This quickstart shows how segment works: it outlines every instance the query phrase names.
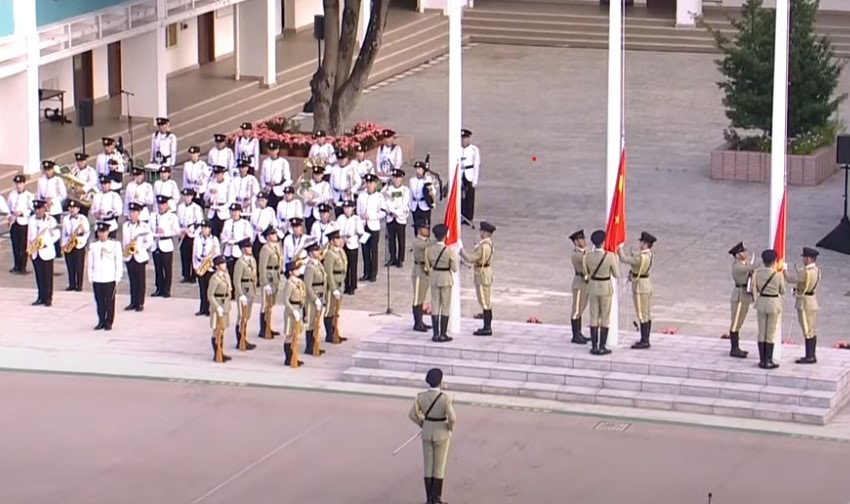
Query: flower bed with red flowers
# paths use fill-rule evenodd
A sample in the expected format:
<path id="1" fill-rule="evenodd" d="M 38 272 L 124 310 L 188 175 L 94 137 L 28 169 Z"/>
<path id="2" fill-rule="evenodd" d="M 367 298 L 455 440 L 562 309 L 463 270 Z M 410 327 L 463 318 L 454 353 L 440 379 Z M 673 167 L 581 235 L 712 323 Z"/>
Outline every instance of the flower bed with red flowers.
<path id="1" fill-rule="evenodd" d="M 294 121 L 290 121 L 282 117 L 278 117 L 267 121 L 254 124 L 253 134 L 260 140 L 262 153 L 266 153 L 268 141 L 278 141 L 281 145 L 281 156 L 306 157 L 315 139 L 313 135 L 300 132 L 300 124 Z M 360 122 L 354 124 L 351 130 L 338 137 L 326 137 L 328 141 L 336 147 L 352 151 L 357 145 L 362 145 L 366 151 L 376 148 L 382 137 L 382 131 L 388 128 L 373 122 Z M 237 131 L 229 135 L 229 143 L 233 146 L 241 131 Z"/>

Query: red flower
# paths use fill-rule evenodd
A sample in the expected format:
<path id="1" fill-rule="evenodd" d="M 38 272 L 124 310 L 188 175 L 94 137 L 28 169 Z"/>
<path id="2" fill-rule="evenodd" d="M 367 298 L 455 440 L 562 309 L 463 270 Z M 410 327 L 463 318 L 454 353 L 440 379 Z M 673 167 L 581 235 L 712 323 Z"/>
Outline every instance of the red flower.
<path id="1" fill-rule="evenodd" d="M 784 339 L 783 338 L 782 343 L 784 345 L 796 345 L 796 343 L 794 339 L 789 337 Z"/>
<path id="2" fill-rule="evenodd" d="M 530 316 L 527 320 L 527 323 L 536 324 L 540 324 L 542 323 L 538 318 L 534 316 Z"/>
<path id="3" fill-rule="evenodd" d="M 833 347 L 839 349 L 850 349 L 850 342 L 849 342 L 842 340 L 833 344 Z"/>
<path id="4" fill-rule="evenodd" d="M 661 333 L 664 334 L 669 335 L 673 335 L 677 334 L 677 330 L 673 328 L 664 328 L 666 329 L 662 329 Z"/>

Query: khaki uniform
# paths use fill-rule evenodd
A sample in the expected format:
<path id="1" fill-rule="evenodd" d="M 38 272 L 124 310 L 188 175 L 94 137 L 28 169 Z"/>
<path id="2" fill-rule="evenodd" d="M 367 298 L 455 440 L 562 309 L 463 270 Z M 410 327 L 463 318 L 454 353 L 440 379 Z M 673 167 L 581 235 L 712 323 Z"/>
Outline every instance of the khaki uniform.
<path id="1" fill-rule="evenodd" d="M 450 316 L 450 310 L 453 280 L 452 273 L 457 271 L 457 261 L 455 252 L 441 241 L 428 246 L 425 253 L 426 270 L 429 271 L 432 309 L 432 316 Z"/>
<path id="2" fill-rule="evenodd" d="M 588 296 L 587 292 L 590 273 L 588 269 L 587 261 L 588 253 L 586 249 L 575 248 L 571 255 L 571 263 L 575 271 L 575 275 L 572 284 L 572 293 L 573 299 L 571 315 L 571 319 L 575 320 L 581 318 L 588 304 Z"/>
<path id="3" fill-rule="evenodd" d="M 281 281 L 281 275 L 283 267 L 283 255 L 279 242 L 273 243 L 269 241 L 261 247 L 259 257 L 259 266 L 258 271 L 262 295 L 260 326 L 259 337 L 265 337 L 266 327 L 266 317 L 265 313 L 267 308 L 271 309 L 276 303 Z M 272 292 L 270 296 L 265 295 L 265 287 L 270 285 Z M 272 313 L 268 313 L 269 320 L 271 320 Z M 274 336 L 273 331 L 270 335 Z"/>
<path id="4" fill-rule="evenodd" d="M 344 280 L 348 265 L 347 257 L 342 249 L 330 246 L 324 258 L 323 262 L 325 274 L 327 281 L 327 306 L 326 317 L 332 317 L 336 310 L 337 303 L 341 303 L 332 295 L 335 290 L 341 293 L 344 289 Z"/>
<path id="5" fill-rule="evenodd" d="M 762 266 L 756 269 L 753 274 L 753 288 L 756 296 L 755 307 L 757 312 L 758 330 L 758 342 L 764 342 L 770 344 L 775 344 L 777 327 L 781 319 L 782 307 L 782 296 L 786 291 L 786 284 L 784 276 L 773 269 Z"/>
<path id="6" fill-rule="evenodd" d="M 614 255 L 603 250 L 594 250 L 588 254 L 587 263 L 591 273 L 588 284 L 588 294 L 590 310 L 590 326 L 595 327 L 609 327 L 609 323 L 612 299 L 614 291 L 611 278 L 619 278 L 619 268 L 618 263 Z"/>
<path id="7" fill-rule="evenodd" d="M 311 331 L 319 330 L 316 324 L 317 313 L 316 300 L 321 300 L 324 305 L 325 302 L 327 282 L 326 273 L 321 262 L 311 258 L 308 263 L 305 270 L 304 281 L 306 292 L 306 306 L 305 313 L 306 317 L 305 324 L 306 330 Z"/>
<path id="8" fill-rule="evenodd" d="M 456 423 L 456 416 L 450 396 L 435 389 L 430 389 L 417 395 L 409 413 L 409 418 L 422 429 L 422 436 L 424 463 L 424 478 L 431 478 L 444 479 L 445 471 L 451 435 Z"/>
<path id="9" fill-rule="evenodd" d="M 284 286 L 283 295 L 284 314 L 285 320 L 285 343 L 292 343 L 294 338 L 300 334 L 295 334 L 296 320 L 295 312 L 302 314 L 302 329 L 303 327 L 303 309 L 306 298 L 306 288 L 303 280 L 294 275 L 290 275 Z"/>
<path id="10" fill-rule="evenodd" d="M 223 323 L 226 328 L 229 324 L 229 314 L 231 310 L 231 304 L 233 288 L 230 277 L 226 271 L 217 271 L 211 277 L 208 290 L 208 300 L 211 307 L 210 311 L 211 315 L 210 322 L 212 329 L 215 329 L 218 321 L 218 308 L 223 308 Z"/>
<path id="11" fill-rule="evenodd" d="M 237 300 L 244 296 L 248 299 L 247 306 L 244 306 L 238 301 L 240 319 L 244 310 L 246 320 L 250 320 L 252 312 L 253 304 L 256 294 L 257 272 L 257 266 L 253 256 L 243 254 L 235 263 L 233 279 L 235 283 L 234 288 L 235 293 L 234 296 Z"/>
<path id="12" fill-rule="evenodd" d="M 482 310 L 491 310 L 491 288 L 493 277 L 491 265 L 494 250 L 492 239 L 488 237 L 484 239 L 476 245 L 471 254 L 466 254 L 464 250 L 460 250 L 460 254 L 466 262 L 473 265 L 473 275 L 477 298 Z"/>
<path id="13" fill-rule="evenodd" d="M 427 297 L 430 284 L 429 273 L 426 269 L 425 257 L 426 249 L 435 242 L 431 240 L 417 236 L 413 243 L 412 247 L 414 260 L 414 265 L 412 269 L 413 299 L 412 306 L 419 306 L 423 305 Z"/>
<path id="14" fill-rule="evenodd" d="M 618 251 L 619 259 L 630 266 L 629 278 L 631 282 L 632 288 L 633 301 L 635 309 L 635 314 L 640 323 L 645 323 L 651 320 L 652 296 L 653 291 L 651 282 L 649 276 L 653 260 L 653 255 L 650 249 L 645 249 L 637 253 L 627 255 L 621 247 Z"/>
<path id="15" fill-rule="evenodd" d="M 817 311 L 819 309 L 816 296 L 816 290 L 821 278 L 821 273 L 815 262 L 799 269 L 788 275 L 790 277 L 789 281 L 795 283 L 795 307 L 803 334 L 805 339 L 812 339 L 817 335 L 816 318 Z"/>
<path id="16" fill-rule="evenodd" d="M 746 318 L 752 299 L 752 294 L 747 292 L 747 288 L 751 272 L 753 271 L 753 267 L 745 262 L 736 260 L 732 265 L 732 277 L 735 285 L 731 294 L 731 321 L 730 332 L 735 333 L 739 332 Z"/>

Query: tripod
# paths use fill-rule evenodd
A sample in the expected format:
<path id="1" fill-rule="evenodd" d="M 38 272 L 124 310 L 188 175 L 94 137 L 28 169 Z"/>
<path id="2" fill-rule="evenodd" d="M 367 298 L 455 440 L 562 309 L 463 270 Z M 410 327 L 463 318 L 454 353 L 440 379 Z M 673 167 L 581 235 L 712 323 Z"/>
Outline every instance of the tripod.
<path id="1" fill-rule="evenodd" d="M 133 121 L 130 109 L 130 97 L 135 94 L 122 89 L 120 93 L 126 96 L 127 112 L 128 132 L 129 130 L 130 148 L 129 146 L 131 163 L 135 163 L 134 148 L 134 142 Z"/>
<path id="2" fill-rule="evenodd" d="M 385 225 L 385 248 L 386 272 L 387 280 L 386 289 L 387 303 L 385 311 L 372 313 L 369 314 L 370 317 L 375 316 L 385 316 L 389 315 L 397 317 L 401 317 L 402 316 L 394 311 L 391 306 L 391 292 L 390 287 L 391 283 L 390 276 L 391 278 L 390 250 L 389 252 L 390 243 L 389 228 Z"/>
<path id="3" fill-rule="evenodd" d="M 850 254 L 850 220 L 848 217 L 848 182 L 850 182 L 850 165 L 841 165 L 844 172 L 844 197 L 843 216 L 838 225 L 826 236 L 816 244 L 819 247 L 828 249 L 846 254 Z"/>

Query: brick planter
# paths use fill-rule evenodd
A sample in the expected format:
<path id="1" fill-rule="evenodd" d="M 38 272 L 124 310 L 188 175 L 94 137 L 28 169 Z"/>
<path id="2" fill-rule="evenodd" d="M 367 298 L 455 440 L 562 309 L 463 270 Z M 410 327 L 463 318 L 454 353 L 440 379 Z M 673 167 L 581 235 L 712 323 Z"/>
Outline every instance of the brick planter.
<path id="1" fill-rule="evenodd" d="M 714 179 L 754 182 L 768 182 L 770 178 L 770 153 L 759 152 L 726 150 L 724 145 L 712 150 L 711 154 L 710 177 Z M 835 163 L 834 146 L 827 146 L 821 148 L 809 155 L 787 155 L 787 185 L 815 186 L 820 184 L 837 172 L 839 166 Z"/>
<path id="2" fill-rule="evenodd" d="M 396 144 L 401 147 L 403 155 L 403 159 L 405 166 L 405 172 L 409 175 L 413 169 L 407 166 L 412 166 L 411 161 L 414 160 L 414 137 L 406 135 L 396 135 Z M 305 157 L 284 156 L 289 163 L 293 180 L 298 180 L 303 171 Z M 374 163 L 377 155 L 378 147 L 366 151 L 366 159 L 370 160 Z M 355 154 L 351 152 L 352 160 Z"/>

